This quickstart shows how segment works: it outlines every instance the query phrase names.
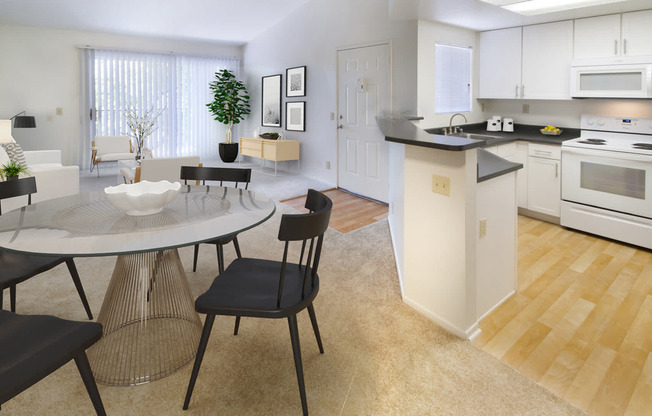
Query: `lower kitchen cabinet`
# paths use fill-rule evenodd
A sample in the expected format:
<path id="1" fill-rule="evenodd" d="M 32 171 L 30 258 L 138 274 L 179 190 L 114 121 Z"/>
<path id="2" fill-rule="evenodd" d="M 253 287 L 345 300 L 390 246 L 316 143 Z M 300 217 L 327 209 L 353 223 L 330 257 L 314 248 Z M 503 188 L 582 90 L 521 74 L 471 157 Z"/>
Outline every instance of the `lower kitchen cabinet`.
<path id="1" fill-rule="evenodd" d="M 561 165 L 560 161 L 561 157 L 560 146 L 529 143 L 528 148 L 527 175 L 527 208 L 528 210 L 558 218 L 560 214 L 561 184 Z"/>

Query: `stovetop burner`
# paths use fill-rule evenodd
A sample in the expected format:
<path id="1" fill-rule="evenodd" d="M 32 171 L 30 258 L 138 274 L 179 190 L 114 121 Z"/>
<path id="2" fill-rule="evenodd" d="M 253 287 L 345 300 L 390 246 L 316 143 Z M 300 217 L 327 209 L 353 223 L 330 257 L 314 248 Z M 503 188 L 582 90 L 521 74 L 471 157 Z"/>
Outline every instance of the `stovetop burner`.
<path id="1" fill-rule="evenodd" d="M 581 140 L 577 142 L 579 143 L 595 145 L 605 145 L 606 143 L 606 141 L 602 139 L 584 139 L 586 140 Z"/>
<path id="2" fill-rule="evenodd" d="M 652 143 L 635 143 L 631 146 L 636 149 L 652 150 Z"/>

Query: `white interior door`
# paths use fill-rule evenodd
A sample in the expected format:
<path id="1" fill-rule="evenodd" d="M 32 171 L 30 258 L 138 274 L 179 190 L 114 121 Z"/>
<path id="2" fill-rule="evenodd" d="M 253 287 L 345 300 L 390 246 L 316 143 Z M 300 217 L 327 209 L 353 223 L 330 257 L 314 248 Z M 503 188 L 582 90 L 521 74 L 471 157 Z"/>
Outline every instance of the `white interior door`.
<path id="1" fill-rule="evenodd" d="M 389 176 L 388 155 L 388 146 L 376 123 L 376 116 L 391 112 L 391 56 L 389 43 L 373 46 L 342 50 L 338 52 L 338 187 L 348 191 L 384 202 L 388 202 L 388 180 Z"/>

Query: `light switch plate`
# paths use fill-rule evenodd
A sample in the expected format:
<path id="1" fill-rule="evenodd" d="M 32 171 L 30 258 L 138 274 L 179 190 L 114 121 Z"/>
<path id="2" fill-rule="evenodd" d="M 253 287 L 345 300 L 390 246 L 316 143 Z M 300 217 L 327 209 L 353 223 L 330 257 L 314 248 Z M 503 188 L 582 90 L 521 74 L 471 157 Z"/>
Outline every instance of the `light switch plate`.
<path id="1" fill-rule="evenodd" d="M 450 178 L 448 177 L 432 174 L 432 191 L 441 195 L 450 196 Z"/>

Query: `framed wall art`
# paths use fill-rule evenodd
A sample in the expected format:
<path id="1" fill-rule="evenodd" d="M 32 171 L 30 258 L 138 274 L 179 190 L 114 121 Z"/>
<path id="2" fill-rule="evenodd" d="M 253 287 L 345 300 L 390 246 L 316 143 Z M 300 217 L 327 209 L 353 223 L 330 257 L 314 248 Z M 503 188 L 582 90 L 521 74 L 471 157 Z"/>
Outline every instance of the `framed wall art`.
<path id="1" fill-rule="evenodd" d="M 301 97 L 306 95 L 306 66 L 299 66 L 301 67 L 288 68 L 286 71 L 286 97 Z"/>
<path id="2" fill-rule="evenodd" d="M 305 101 L 299 102 L 286 102 L 286 130 L 291 131 L 305 131 Z"/>
<path id="3" fill-rule="evenodd" d="M 282 123 L 281 104 L 281 81 L 282 77 L 281 73 L 276 75 L 266 76 L 262 77 L 262 126 L 269 127 L 281 127 Z"/>

